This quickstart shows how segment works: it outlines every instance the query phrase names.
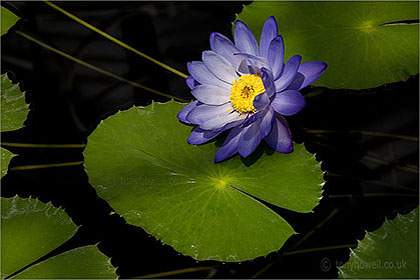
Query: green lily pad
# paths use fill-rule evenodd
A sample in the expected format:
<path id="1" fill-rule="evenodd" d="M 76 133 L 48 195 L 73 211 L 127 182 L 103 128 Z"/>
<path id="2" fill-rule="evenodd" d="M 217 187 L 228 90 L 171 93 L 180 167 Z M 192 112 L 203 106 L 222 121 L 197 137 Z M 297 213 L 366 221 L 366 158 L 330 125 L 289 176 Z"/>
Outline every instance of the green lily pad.
<path id="1" fill-rule="evenodd" d="M 6 74 L 2 74 L 1 77 L 1 131 L 7 131 L 14 130 L 20 128 L 23 124 L 27 116 L 28 112 L 28 106 L 25 102 L 25 95 L 20 90 L 18 84 L 13 84 L 8 78 Z M 4 176 L 7 172 L 7 168 L 10 161 L 13 156 L 13 154 L 5 149 L 1 148 L 1 176 Z"/>
<path id="2" fill-rule="evenodd" d="M 21 128 L 27 116 L 28 110 L 28 105 L 25 101 L 25 97 L 24 93 L 20 91 L 18 84 L 13 84 L 9 79 L 6 74 L 1 74 L 1 79 L 1 131 L 8 131 L 17 129 Z"/>
<path id="3" fill-rule="evenodd" d="M 406 278 L 410 278 L 419 279 L 419 208 L 406 215 L 399 215 L 393 220 L 387 220 L 382 227 L 375 231 L 367 233 L 364 239 L 360 241 L 356 249 L 351 252 L 350 260 L 339 269 L 339 278 L 360 278 L 377 278 L 384 279 L 389 278 L 393 279 Z"/>
<path id="4" fill-rule="evenodd" d="M 217 148 L 214 142 L 194 147 L 186 142 L 192 128 L 177 121 L 176 115 L 185 105 L 171 101 L 165 104 L 153 103 L 146 107 L 133 107 L 126 111 L 119 112 L 103 121 L 89 138 L 85 154 L 87 172 L 99 195 L 108 201 L 112 207 L 130 223 L 141 227 L 164 243 L 169 245 L 179 252 L 199 260 L 242 261 L 265 255 L 281 248 L 284 243 L 294 232 L 290 225 L 278 215 L 260 202 L 244 193 L 248 193 L 262 200 L 294 211 L 309 212 L 317 205 L 321 196 L 321 188 L 323 181 L 323 173 L 314 156 L 306 151 L 303 145 L 295 144 L 295 151 L 289 154 L 265 153 L 253 164 L 248 166 L 237 156 L 218 164 L 213 163 Z"/>
<path id="5" fill-rule="evenodd" d="M 33 198 L 24 199 L 17 197 L 11 198 L 1 198 L 1 279 L 15 272 L 53 250 L 74 235 L 77 228 L 63 210 L 55 207 L 50 203 L 45 204 Z M 35 278 L 42 279 L 99 278 L 115 278 L 116 276 L 110 265 L 108 258 L 100 253 L 94 245 L 75 249 L 48 259 L 27 269 L 13 278 L 20 278 L 31 279 Z"/>
<path id="6" fill-rule="evenodd" d="M 14 278 L 25 279 L 115 279 L 116 277 L 115 269 L 111 264 L 108 257 L 99 252 L 96 246 L 91 245 L 86 247 L 77 248 L 49 259 L 26 270 Z"/>
<path id="7" fill-rule="evenodd" d="M 71 220 L 62 209 L 55 208 L 51 203 L 45 204 L 35 199 L 24 199 L 17 197 L 7 199 L 1 197 L 1 244 L 1 270 L 2 278 L 18 270 L 39 258 L 57 247 L 72 236 L 76 231 L 76 227 Z"/>
<path id="8" fill-rule="evenodd" d="M 1 152 L 0 150 L 1 156 L 1 177 L 2 177 L 6 174 L 8 169 L 8 165 L 11 159 L 13 158 L 14 154 L 5 149 L 1 148 Z"/>
<path id="9" fill-rule="evenodd" d="M 405 80 L 411 75 L 417 74 L 419 69 L 419 24 L 403 24 L 398 21 L 419 20 L 419 4 L 416 0 L 412 2 L 396 1 L 392 2 L 370 1 L 339 1 L 335 2 L 301 1 L 288 2 L 284 1 L 274 2 L 264 2 L 256 1 L 244 8 L 237 18 L 246 23 L 255 34 L 259 35 L 266 19 L 270 16 L 274 16 L 278 23 L 279 32 L 284 38 L 287 59 L 296 54 L 302 55 L 303 61 L 325 61 L 328 65 L 327 71 L 313 84 L 333 88 L 363 89 L 375 87 L 388 83 Z"/>
<path id="10" fill-rule="evenodd" d="M 1 7 L 1 36 L 7 33 L 10 28 L 19 20 L 19 17 L 18 17 L 10 11 L 2 6 Z"/>

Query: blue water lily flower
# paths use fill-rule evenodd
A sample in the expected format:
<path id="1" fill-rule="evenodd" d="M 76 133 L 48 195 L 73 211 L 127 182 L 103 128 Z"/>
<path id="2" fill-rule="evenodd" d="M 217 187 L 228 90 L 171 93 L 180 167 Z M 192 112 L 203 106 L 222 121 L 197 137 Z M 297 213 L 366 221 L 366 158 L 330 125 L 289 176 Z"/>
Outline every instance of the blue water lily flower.
<path id="1" fill-rule="evenodd" d="M 282 37 L 278 35 L 277 24 L 274 17 L 269 17 L 265 23 L 262 30 L 259 46 L 254 36 L 247 26 L 241 21 L 235 21 L 234 38 L 234 45 L 226 36 L 215 32 L 210 34 L 210 41 L 211 51 L 203 51 L 202 56 L 202 61 L 194 61 L 187 64 L 190 75 L 186 81 L 191 90 L 192 94 L 197 100 L 187 105 L 178 115 L 179 120 L 186 123 L 196 125 L 188 139 L 188 143 L 198 145 L 207 142 L 226 130 L 231 129 L 226 139 L 215 155 L 215 162 L 220 162 L 237 153 L 244 157 L 248 157 L 257 147 L 262 139 L 272 148 L 281 153 L 288 153 L 294 150 L 290 131 L 284 116 L 288 116 L 298 113 L 305 105 L 305 101 L 299 90 L 305 87 L 320 77 L 326 68 L 326 63 L 318 61 L 305 62 L 301 64 L 301 56 L 295 55 L 284 64 L 284 46 Z"/>

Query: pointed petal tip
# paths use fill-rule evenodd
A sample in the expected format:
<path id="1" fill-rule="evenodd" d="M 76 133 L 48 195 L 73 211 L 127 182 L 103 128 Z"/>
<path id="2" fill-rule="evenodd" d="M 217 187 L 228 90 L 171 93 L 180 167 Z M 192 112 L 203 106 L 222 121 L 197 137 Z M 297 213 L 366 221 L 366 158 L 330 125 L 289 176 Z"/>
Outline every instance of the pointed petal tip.
<path id="1" fill-rule="evenodd" d="M 317 63 L 319 66 L 318 65 L 319 69 L 320 74 L 321 73 L 325 71 L 328 66 L 327 63 L 326 63 L 322 61 L 313 61 L 313 63 Z"/>
<path id="2" fill-rule="evenodd" d="M 219 163 L 227 159 L 228 157 L 229 159 L 229 154 L 221 152 L 218 151 L 220 151 L 220 147 L 219 149 L 216 153 L 214 159 L 214 163 Z"/>
<path id="3" fill-rule="evenodd" d="M 281 149 L 277 150 L 277 151 L 281 153 L 286 154 L 293 152 L 294 148 L 293 147 L 293 141 L 291 141 L 289 146 L 285 147 L 284 148 L 280 150 Z"/>
<path id="4" fill-rule="evenodd" d="M 210 34 L 210 38 L 212 38 L 218 34 L 218 32 L 211 32 Z"/>
<path id="5" fill-rule="evenodd" d="M 270 18 L 269 16 L 265 22 L 265 24 L 272 24 L 273 26 L 274 28 L 275 26 L 276 32 L 278 32 L 277 29 L 277 22 L 274 16 L 270 16 Z"/>
<path id="6" fill-rule="evenodd" d="M 188 72 L 191 74 L 190 72 L 191 62 L 188 62 L 186 63 Z"/>
<path id="7" fill-rule="evenodd" d="M 215 37 L 216 37 L 218 33 L 216 32 L 211 32 L 209 36 L 210 46 L 210 47 L 213 51 L 214 47 L 214 43 Z"/>
<path id="8" fill-rule="evenodd" d="M 220 162 L 224 160 L 219 158 L 217 156 L 217 153 L 214 158 L 214 163 L 220 163 Z"/>
<path id="9" fill-rule="evenodd" d="M 182 120 L 180 119 L 180 115 L 181 113 L 180 111 L 177 115 L 177 117 L 181 122 Z"/>
<path id="10" fill-rule="evenodd" d="M 195 83 L 193 78 L 194 77 L 190 76 L 186 78 L 185 81 L 187 85 L 190 89 L 193 89 L 194 87 L 194 83 Z"/>
<path id="11" fill-rule="evenodd" d="M 239 155 L 243 158 L 246 158 L 255 151 L 247 151 L 245 152 L 240 150 L 238 151 Z"/>
<path id="12" fill-rule="evenodd" d="M 300 55 L 294 55 L 294 56 L 290 58 L 290 60 L 293 59 L 294 60 L 301 61 L 302 60 L 302 56 Z"/>
<path id="13" fill-rule="evenodd" d="M 327 69 L 328 65 L 327 63 L 321 61 L 322 67 L 321 73 L 322 73 Z"/>
<path id="14" fill-rule="evenodd" d="M 237 20 L 234 22 L 235 26 L 235 27 L 242 26 L 246 26 L 246 24 L 240 20 Z"/>
<path id="15" fill-rule="evenodd" d="M 177 116 L 178 120 L 184 123 L 189 123 L 187 119 L 186 118 L 185 114 L 181 111 L 177 114 Z"/>
<path id="16" fill-rule="evenodd" d="M 191 111 L 200 103 L 196 100 L 188 104 L 177 114 L 177 118 L 182 122 L 189 124 L 193 123 L 192 122 L 188 120 L 187 116 L 188 116 Z"/>
<path id="17" fill-rule="evenodd" d="M 212 140 L 212 138 L 206 139 L 202 137 L 196 136 L 198 135 L 191 134 L 187 140 L 187 143 L 195 146 L 203 144 L 211 140 Z"/>

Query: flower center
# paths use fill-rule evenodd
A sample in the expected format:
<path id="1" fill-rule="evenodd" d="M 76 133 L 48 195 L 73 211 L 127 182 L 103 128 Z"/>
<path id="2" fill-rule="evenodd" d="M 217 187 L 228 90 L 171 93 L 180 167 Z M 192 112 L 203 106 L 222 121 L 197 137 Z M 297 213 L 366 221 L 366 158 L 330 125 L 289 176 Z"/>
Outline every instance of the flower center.
<path id="1" fill-rule="evenodd" d="M 232 105 L 235 110 L 242 114 L 249 113 L 249 112 L 256 113 L 257 111 L 253 105 L 254 98 L 265 91 L 265 89 L 260 75 L 254 74 L 247 74 L 249 75 L 244 75 L 234 81 L 231 90 L 230 100 Z"/>

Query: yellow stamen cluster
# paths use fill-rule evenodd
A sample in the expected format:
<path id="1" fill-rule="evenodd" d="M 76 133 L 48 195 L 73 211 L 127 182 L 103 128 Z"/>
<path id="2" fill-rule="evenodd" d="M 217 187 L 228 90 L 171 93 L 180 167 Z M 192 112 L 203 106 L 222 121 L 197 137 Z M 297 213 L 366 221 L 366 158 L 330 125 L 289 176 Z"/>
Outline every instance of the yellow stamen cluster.
<path id="1" fill-rule="evenodd" d="M 232 105 L 235 110 L 242 114 L 248 113 L 252 112 L 253 114 L 257 112 L 253 105 L 254 98 L 265 91 L 265 89 L 260 75 L 254 74 L 247 74 L 249 75 L 244 75 L 234 81 L 231 90 L 230 100 Z"/>

